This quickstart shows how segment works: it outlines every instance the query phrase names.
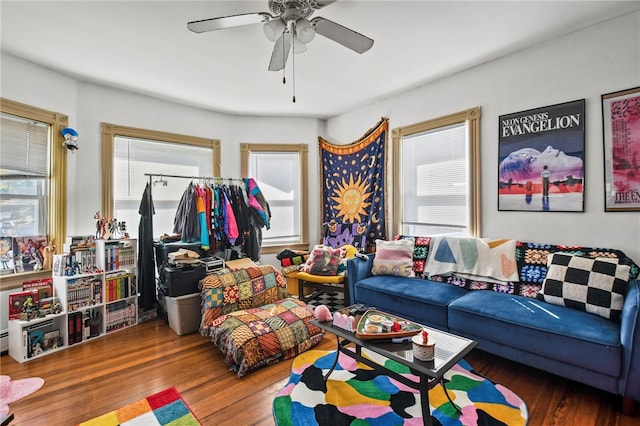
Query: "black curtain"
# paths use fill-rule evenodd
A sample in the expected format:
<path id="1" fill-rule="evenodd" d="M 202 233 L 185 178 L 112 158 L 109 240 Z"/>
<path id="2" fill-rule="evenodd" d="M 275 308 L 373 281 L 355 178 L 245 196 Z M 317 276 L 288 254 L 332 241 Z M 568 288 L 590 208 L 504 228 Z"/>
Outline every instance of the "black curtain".
<path id="1" fill-rule="evenodd" d="M 144 310 L 150 310 L 155 307 L 156 297 L 155 268 L 153 241 L 153 216 L 155 213 L 152 197 L 151 185 L 147 183 L 139 208 L 139 214 L 141 215 L 138 234 L 138 286 L 140 294 L 139 301 L 139 309 Z"/>

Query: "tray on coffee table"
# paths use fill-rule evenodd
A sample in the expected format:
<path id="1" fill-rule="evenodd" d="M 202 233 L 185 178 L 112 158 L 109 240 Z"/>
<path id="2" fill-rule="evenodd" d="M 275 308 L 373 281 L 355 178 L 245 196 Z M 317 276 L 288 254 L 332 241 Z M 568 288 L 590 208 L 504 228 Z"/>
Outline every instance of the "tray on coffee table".
<path id="1" fill-rule="evenodd" d="M 373 340 L 397 338 L 411 336 L 420 333 L 423 329 L 422 325 L 413 322 L 397 316 L 373 309 L 369 309 L 362 315 L 356 328 L 356 335 L 361 339 L 369 339 Z M 400 325 L 401 329 L 396 331 L 388 331 L 383 325 L 384 321 L 391 321 L 391 323 Z"/>

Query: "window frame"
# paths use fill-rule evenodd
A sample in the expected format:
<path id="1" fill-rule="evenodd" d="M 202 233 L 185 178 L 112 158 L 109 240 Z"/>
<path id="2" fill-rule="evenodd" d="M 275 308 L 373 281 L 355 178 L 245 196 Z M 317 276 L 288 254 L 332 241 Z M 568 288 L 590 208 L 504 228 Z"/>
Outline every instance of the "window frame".
<path id="1" fill-rule="evenodd" d="M 262 246 L 260 251 L 264 254 L 275 254 L 286 248 L 297 250 L 308 250 L 309 246 L 308 237 L 308 228 L 309 224 L 308 215 L 308 144 L 257 144 L 241 143 L 241 176 L 248 177 L 250 166 L 250 158 L 252 152 L 268 153 L 297 153 L 300 158 L 300 174 L 301 178 L 300 187 L 301 194 L 300 195 L 300 242 L 277 245 Z"/>
<path id="2" fill-rule="evenodd" d="M 0 111 L 25 118 L 50 124 L 50 144 L 48 190 L 47 210 L 47 232 L 48 244 L 55 247 L 55 253 L 61 253 L 66 236 L 67 200 L 67 150 L 63 143 L 62 129 L 68 126 L 68 115 L 40 108 L 3 98 L 0 98 Z M 28 280 L 46 278 L 51 277 L 51 269 L 34 272 L 26 272 L 0 276 L 0 290 L 5 290 L 17 288 L 21 288 L 23 281 Z"/>
<path id="3" fill-rule="evenodd" d="M 220 176 L 220 140 L 173 133 L 139 128 L 124 126 L 103 122 L 101 126 L 102 136 L 102 205 L 101 215 L 106 218 L 112 218 L 115 206 L 113 190 L 114 188 L 113 177 L 115 137 L 118 136 L 185 145 L 208 148 L 212 148 L 212 169 L 214 177 Z"/>
<path id="4" fill-rule="evenodd" d="M 395 234 L 402 234 L 403 204 L 401 170 L 402 141 L 405 137 L 458 124 L 467 124 L 469 143 L 468 152 L 469 180 L 468 201 L 469 199 L 468 210 L 469 217 L 468 226 L 469 235 L 473 237 L 481 237 L 481 180 L 480 157 L 480 106 L 470 109 L 414 124 L 393 129 L 392 133 L 393 175 L 393 217 Z"/>

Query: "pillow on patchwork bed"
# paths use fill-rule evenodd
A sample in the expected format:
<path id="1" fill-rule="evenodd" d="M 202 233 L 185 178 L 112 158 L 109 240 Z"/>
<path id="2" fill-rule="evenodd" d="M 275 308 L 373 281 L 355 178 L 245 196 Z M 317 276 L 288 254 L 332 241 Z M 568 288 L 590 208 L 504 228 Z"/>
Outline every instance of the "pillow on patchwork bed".
<path id="1" fill-rule="evenodd" d="M 237 310 L 257 307 L 283 299 L 289 296 L 285 277 L 272 264 L 241 269 L 235 271 L 225 270 L 208 275 L 200 281 L 202 304 L 202 315 L 201 330 L 209 326 L 211 322 L 220 316 Z"/>
<path id="2" fill-rule="evenodd" d="M 213 342 L 225 356 L 225 361 L 231 370 L 241 377 L 261 367 L 292 358 L 316 345 L 323 337 L 324 331 L 309 322 L 315 318 L 312 308 L 301 301 L 291 298 L 287 298 L 277 302 L 256 308 L 240 310 L 223 315 L 213 321 L 203 334 L 211 337 Z"/>
<path id="3" fill-rule="evenodd" d="M 619 250 L 603 248 L 599 248 L 545 244 L 518 241 L 516 248 L 516 259 L 520 281 L 519 283 L 514 283 L 516 289 L 515 293 L 522 296 L 535 298 L 541 288 L 547 273 L 548 255 L 558 252 L 591 258 L 601 257 L 606 258 L 619 259 L 619 263 L 629 265 L 630 267 L 630 280 L 638 276 L 640 269 L 625 253 Z"/>
<path id="4" fill-rule="evenodd" d="M 372 271 L 372 275 L 389 275 L 407 277 L 416 277 L 413 268 L 414 239 L 410 238 L 388 241 L 376 239 L 376 254 L 373 261 Z"/>
<path id="5" fill-rule="evenodd" d="M 537 298 L 546 302 L 581 310 L 598 315 L 619 322 L 624 301 L 628 286 L 630 267 L 619 263 L 619 259 L 603 258 L 589 258 L 562 253 L 549 254 L 548 270 L 541 290 L 538 294 Z"/>

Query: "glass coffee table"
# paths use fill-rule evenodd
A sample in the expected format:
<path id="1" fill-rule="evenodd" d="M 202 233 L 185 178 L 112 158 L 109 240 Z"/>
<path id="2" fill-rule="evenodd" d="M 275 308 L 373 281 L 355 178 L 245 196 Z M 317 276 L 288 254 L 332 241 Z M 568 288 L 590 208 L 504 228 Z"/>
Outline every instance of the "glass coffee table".
<path id="1" fill-rule="evenodd" d="M 475 341 L 426 326 L 422 327 L 429 333 L 429 339 L 435 339 L 435 355 L 432 361 L 422 361 L 414 358 L 411 339 L 400 343 L 394 343 L 388 339 L 379 340 L 371 339 L 362 339 L 355 333 L 333 325 L 333 321 L 322 322 L 313 319 L 311 323 L 330 333 L 336 334 L 337 342 L 336 358 L 328 373 L 324 376 L 325 382 L 334 370 L 337 364 L 339 353 L 342 353 L 379 371 L 412 388 L 419 390 L 421 401 L 421 408 L 424 425 L 432 425 L 429 402 L 428 391 L 440 382 L 447 397 L 456 410 L 458 409 L 450 398 L 444 385 L 443 377 L 445 373 L 473 349 L 477 345 Z M 363 356 L 362 352 L 363 348 L 376 353 L 388 359 L 393 360 L 410 368 L 413 374 L 419 377 L 419 382 L 411 380 Z M 346 348 L 353 343 L 355 350 Z"/>

